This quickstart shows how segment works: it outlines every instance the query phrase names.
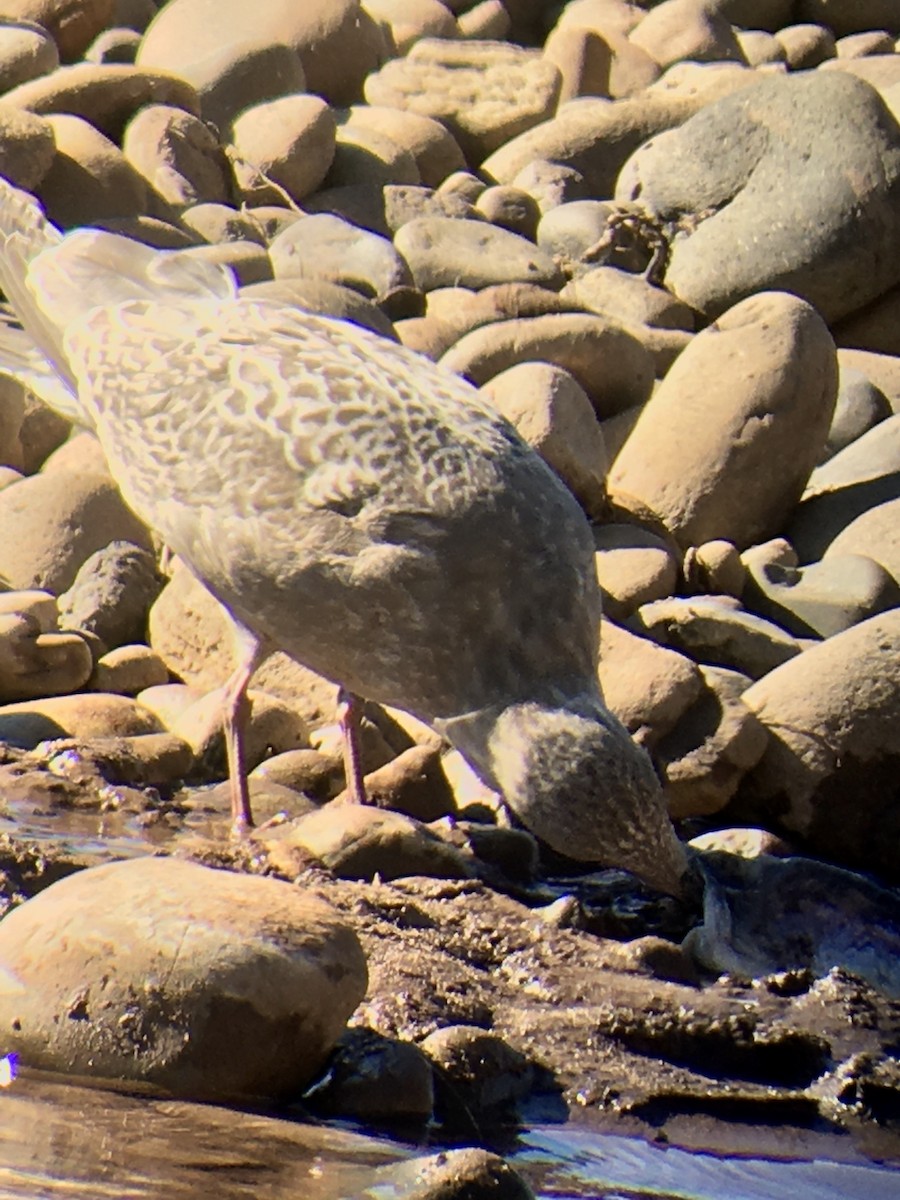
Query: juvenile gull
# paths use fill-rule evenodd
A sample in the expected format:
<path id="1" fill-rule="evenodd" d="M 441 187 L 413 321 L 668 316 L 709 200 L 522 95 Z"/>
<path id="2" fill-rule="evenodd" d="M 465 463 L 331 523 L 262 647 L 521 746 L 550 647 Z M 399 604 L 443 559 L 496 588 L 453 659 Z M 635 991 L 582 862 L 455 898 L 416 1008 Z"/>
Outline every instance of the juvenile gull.
<path id="1" fill-rule="evenodd" d="M 0 363 L 58 410 L 96 432 L 125 500 L 195 572 L 236 621 L 240 662 L 229 683 L 226 727 L 234 818 L 251 822 L 241 747 L 241 711 L 248 680 L 261 656 L 275 646 L 352 693 L 407 710 L 441 730 L 530 829 L 557 851 L 576 859 L 626 868 L 662 890 L 679 893 L 686 862 L 650 761 L 604 704 L 596 675 L 599 611 L 592 536 L 580 506 L 548 467 L 468 384 L 425 358 L 351 323 L 307 313 L 277 301 L 242 299 L 229 271 L 94 229 L 60 235 L 30 196 L 2 181 L 0 198 L 0 284 L 29 338 L 8 329 L 0 339 Z"/>

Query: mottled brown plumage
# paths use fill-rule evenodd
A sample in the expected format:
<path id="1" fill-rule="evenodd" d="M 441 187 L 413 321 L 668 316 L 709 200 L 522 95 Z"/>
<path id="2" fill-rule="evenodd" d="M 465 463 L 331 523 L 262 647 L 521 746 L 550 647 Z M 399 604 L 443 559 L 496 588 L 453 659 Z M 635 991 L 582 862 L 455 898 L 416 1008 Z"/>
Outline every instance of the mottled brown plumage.
<path id="1" fill-rule="evenodd" d="M 231 769 L 238 809 L 247 802 L 238 734 L 245 684 L 262 651 L 275 646 L 354 693 L 406 709 L 441 728 L 533 831 L 567 856 L 623 866 L 663 889 L 677 892 L 686 862 L 649 761 L 603 704 L 595 674 L 599 604 L 589 527 L 575 500 L 545 464 L 466 382 L 405 348 L 344 321 L 309 314 L 277 301 L 242 299 L 229 272 L 106 233 L 82 229 L 62 238 L 27 195 L 5 184 L 0 190 L 1 284 L 37 351 L 10 332 L 0 340 L 0 360 L 54 406 L 96 431 L 127 503 L 188 563 L 237 621 L 242 661 L 229 686 Z"/>

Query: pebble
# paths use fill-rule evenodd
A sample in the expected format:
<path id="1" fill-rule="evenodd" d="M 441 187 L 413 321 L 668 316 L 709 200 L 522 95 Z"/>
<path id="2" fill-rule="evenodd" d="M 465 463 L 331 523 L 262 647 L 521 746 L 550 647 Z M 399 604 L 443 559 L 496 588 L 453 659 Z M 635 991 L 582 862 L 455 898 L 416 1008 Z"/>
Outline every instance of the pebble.
<path id="1" fill-rule="evenodd" d="M 25 749 L 33 749 L 44 741 L 73 737 L 81 740 L 107 736 L 124 737 L 160 732 L 162 727 L 153 714 L 130 698 L 108 693 L 75 693 L 0 705 L 0 740 Z"/>
<path id="2" fill-rule="evenodd" d="M 445 879 L 464 879 L 474 874 L 470 859 L 422 823 L 403 814 L 366 805 L 333 802 L 275 830 L 264 839 L 272 861 L 276 864 L 289 863 L 297 849 L 312 855 L 340 878 L 372 880 L 376 876 L 386 881 L 413 875 L 422 875 Z"/>
<path id="3" fill-rule="evenodd" d="M 83 870 L 54 884 L 9 914 L 0 925 L 0 953 L 4 966 L 0 995 L 0 1024 L 7 1049 L 17 1052 L 24 1065 L 68 1074 L 151 1085 L 177 1097 L 211 1100 L 270 1100 L 300 1092 L 320 1068 L 366 989 L 366 963 L 356 935 L 325 903 L 281 881 L 221 871 L 170 858 L 141 858 Z"/>
<path id="4" fill-rule="evenodd" d="M 620 621 L 632 615 L 641 605 L 674 595 L 679 576 L 679 561 L 670 544 L 663 538 L 636 525 L 603 523 L 594 527 L 597 577 L 602 590 L 604 611 L 613 621 Z"/>
<path id="5" fill-rule="evenodd" d="M 93 659 L 90 647 L 77 633 L 44 632 L 39 619 L 30 612 L 13 611 L 0 615 L 0 704 L 77 692 L 86 684 L 93 671 Z"/>

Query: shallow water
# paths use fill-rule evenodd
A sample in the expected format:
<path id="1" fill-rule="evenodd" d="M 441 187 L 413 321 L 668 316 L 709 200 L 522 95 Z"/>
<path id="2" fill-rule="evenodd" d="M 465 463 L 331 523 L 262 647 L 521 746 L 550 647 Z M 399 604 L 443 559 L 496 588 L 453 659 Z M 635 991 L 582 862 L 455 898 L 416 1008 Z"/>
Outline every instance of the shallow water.
<path id="1" fill-rule="evenodd" d="M 45 1077 L 22 1076 L 0 1093 L 0 1200 L 61 1200 L 66 1197 L 125 1200 L 164 1197 L 168 1200 L 224 1200 L 251 1195 L 257 1200 L 346 1200 L 352 1197 L 401 1200 L 412 1184 L 411 1172 L 395 1168 L 414 1153 L 435 1153 L 437 1146 L 412 1147 L 334 1127 L 302 1124 L 262 1114 L 184 1102 L 154 1099 L 65 1083 Z M 795 1200 L 895 1200 L 900 1193 L 900 1170 L 864 1164 L 720 1156 L 569 1126 L 535 1126 L 523 1132 L 506 1154 L 543 1200 L 586 1198 L 593 1200 L 765 1200 L 788 1193 Z"/>

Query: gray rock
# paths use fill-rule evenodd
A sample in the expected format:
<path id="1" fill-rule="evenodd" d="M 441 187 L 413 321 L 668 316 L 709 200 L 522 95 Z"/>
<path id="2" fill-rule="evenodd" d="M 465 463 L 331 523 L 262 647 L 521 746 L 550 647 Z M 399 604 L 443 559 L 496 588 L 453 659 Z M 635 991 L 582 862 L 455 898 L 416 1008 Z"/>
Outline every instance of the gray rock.
<path id="1" fill-rule="evenodd" d="M 306 1093 L 304 1100 L 316 1114 L 374 1122 L 405 1121 L 425 1122 L 432 1118 L 434 1103 L 433 1068 L 426 1054 L 415 1044 L 381 1035 L 368 1028 L 351 1028 L 343 1034 L 329 1060 L 326 1075 Z"/>
<path id="2" fill-rule="evenodd" d="M 5 1049 L 16 1051 L 27 1066 L 64 1073 L 148 1084 L 179 1096 L 205 1099 L 274 1098 L 300 1091 L 320 1067 L 366 989 L 366 964 L 357 937 L 326 904 L 281 881 L 219 871 L 175 859 L 143 858 L 84 870 L 53 885 L 9 914 L 0 924 L 0 1021 Z"/>
<path id="3" fill-rule="evenodd" d="M 69 589 L 59 597 L 60 622 L 64 628 L 85 631 L 94 635 L 109 649 L 142 640 L 145 632 L 149 612 L 165 582 L 158 570 L 155 555 L 146 548 L 117 539 L 88 557 L 79 569 Z"/>
<path id="4" fill-rule="evenodd" d="M 851 366 L 842 364 L 839 359 L 839 387 L 835 410 L 824 451 L 825 458 L 831 458 L 892 413 L 890 403 L 882 391 L 862 372 Z"/>
<path id="5" fill-rule="evenodd" d="M 416 285 L 425 291 L 448 286 L 463 286 L 477 289 L 506 283 L 525 282 L 558 289 L 565 282 L 562 272 L 551 256 L 521 236 L 479 220 L 464 220 L 435 216 L 413 220 L 400 227 L 394 239 L 395 248 L 408 264 Z"/>
<path id="6" fill-rule="evenodd" d="M 741 599 L 751 610 L 771 620 L 798 637 L 830 637 L 869 617 L 900 604 L 900 587 L 892 575 L 873 559 L 857 554 L 834 554 L 818 563 L 800 569 L 796 553 L 787 541 L 777 539 L 746 551 L 742 559 L 749 573 Z"/>
<path id="7" fill-rule="evenodd" d="M 793 637 L 774 624 L 741 610 L 731 598 L 697 597 L 690 599 L 674 598 L 656 601 L 641 607 L 627 623 L 634 631 L 663 645 L 672 647 L 705 664 L 727 668 L 758 679 L 799 654 L 802 648 Z"/>
<path id="8" fill-rule="evenodd" d="M 413 279 L 406 262 L 388 240 L 358 228 L 330 214 L 320 213 L 301 218 L 275 236 L 268 249 L 276 279 L 317 279 L 350 287 L 368 297 L 382 298 L 399 287 L 411 286 Z"/>
<path id="9" fill-rule="evenodd" d="M 855 311 L 900 281 L 900 130 L 873 87 L 842 72 L 813 72 L 771 79 L 710 104 L 678 128 L 646 141 L 623 168 L 615 190 L 618 200 L 639 200 L 662 222 L 670 222 L 674 238 L 665 278 L 667 287 L 693 307 L 713 317 L 753 292 L 781 288 L 809 300 L 828 322 Z"/>

